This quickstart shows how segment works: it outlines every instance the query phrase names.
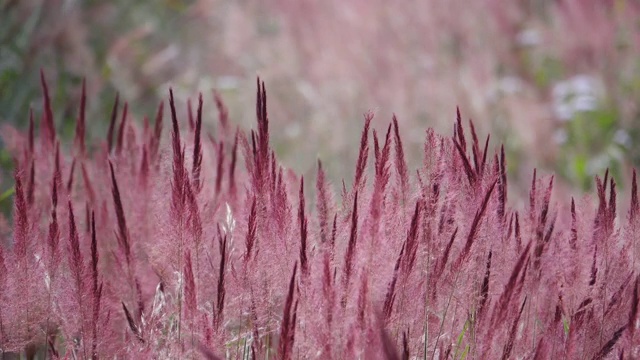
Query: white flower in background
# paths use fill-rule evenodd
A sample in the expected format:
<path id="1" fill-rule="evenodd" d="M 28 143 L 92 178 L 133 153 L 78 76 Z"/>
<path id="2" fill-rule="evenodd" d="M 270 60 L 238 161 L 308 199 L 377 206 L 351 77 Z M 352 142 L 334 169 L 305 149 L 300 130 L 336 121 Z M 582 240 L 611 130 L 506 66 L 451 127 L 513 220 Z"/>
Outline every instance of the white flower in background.
<path id="1" fill-rule="evenodd" d="M 537 45 L 541 43 L 541 38 L 540 34 L 537 30 L 533 29 L 526 29 L 517 34 L 516 42 L 520 45 L 524 47 L 532 47 Z"/>
<path id="2" fill-rule="evenodd" d="M 622 129 L 618 129 L 614 135 L 614 141 L 619 144 L 630 149 L 632 141 L 631 137 L 626 130 Z"/>
<path id="3" fill-rule="evenodd" d="M 225 75 L 217 78 L 215 82 L 216 84 L 217 89 L 224 91 L 225 90 L 235 90 L 239 88 L 240 84 L 240 80 L 238 77 L 229 75 Z"/>
<path id="4" fill-rule="evenodd" d="M 487 100 L 494 103 L 504 96 L 509 96 L 516 95 L 522 92 L 524 87 L 523 82 L 519 77 L 513 76 L 503 76 L 498 79 L 491 87 L 487 94 Z"/>
<path id="5" fill-rule="evenodd" d="M 562 121 L 569 121 L 578 113 L 596 110 L 598 106 L 598 100 L 601 96 L 603 92 L 602 87 L 596 78 L 591 76 L 582 74 L 583 75 L 577 75 L 567 80 L 555 84 L 552 91 L 553 103 L 553 109 L 557 118 Z"/>
<path id="6" fill-rule="evenodd" d="M 520 78 L 513 76 L 505 76 L 499 79 L 499 89 L 505 94 L 511 95 L 519 93 L 523 87 L 522 81 Z"/>

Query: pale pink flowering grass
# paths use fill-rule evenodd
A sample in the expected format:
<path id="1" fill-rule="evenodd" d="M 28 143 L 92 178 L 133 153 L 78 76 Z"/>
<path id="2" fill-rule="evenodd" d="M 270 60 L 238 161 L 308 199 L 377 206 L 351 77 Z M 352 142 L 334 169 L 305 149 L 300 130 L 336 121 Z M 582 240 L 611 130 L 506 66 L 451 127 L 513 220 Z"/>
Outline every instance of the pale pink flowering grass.
<path id="1" fill-rule="evenodd" d="M 45 77 L 41 77 L 45 98 L 38 137 L 32 120 L 27 134 L 6 139 L 16 160 L 13 233 L 0 247 L 0 346 L 4 352 L 24 352 L 29 359 L 40 353 L 52 358 L 276 358 L 383 358 L 387 359 L 514 358 L 638 358 L 638 303 L 640 294 L 636 242 L 640 223 L 635 171 L 628 215 L 618 211 L 616 182 L 607 175 L 596 179 L 597 197 L 562 203 L 552 201 L 554 178 L 533 176 L 528 209 L 514 209 L 509 205 L 505 149 L 492 147 L 488 137 L 482 142 L 471 121 L 468 133 L 458 110 L 452 137 L 443 137 L 430 130 L 425 133 L 423 164 L 418 169 L 408 170 L 398 121 L 394 116 L 384 132 L 371 131 L 373 114 L 366 113 L 353 179 L 334 189 L 318 160 L 315 197 L 307 196 L 304 179 L 281 165 L 271 145 L 265 84 L 257 81 L 257 131 L 230 130 L 229 115 L 219 94 L 214 98 L 220 121 L 214 132 L 202 126 L 202 113 L 209 110 L 200 95 L 196 108 L 188 111 L 169 94 L 170 125 L 163 126 L 167 107 L 160 103 L 153 127 L 147 119 L 140 127 L 116 99 L 106 140 L 91 146 L 85 142 L 85 96 L 81 102 L 73 147 L 58 143 Z"/>

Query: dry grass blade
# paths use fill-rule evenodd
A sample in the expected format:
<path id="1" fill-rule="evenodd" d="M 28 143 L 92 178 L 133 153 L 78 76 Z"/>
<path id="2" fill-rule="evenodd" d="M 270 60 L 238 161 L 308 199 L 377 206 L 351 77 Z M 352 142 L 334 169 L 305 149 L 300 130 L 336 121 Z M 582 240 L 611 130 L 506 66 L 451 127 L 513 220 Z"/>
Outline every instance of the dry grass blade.
<path id="1" fill-rule="evenodd" d="M 140 329 L 136 324 L 135 321 L 132 316 L 125 304 L 122 301 L 122 307 L 126 317 L 126 319 L 130 329 L 138 340 L 139 342 L 144 344 L 145 342 L 144 338 L 142 337 L 142 333 Z"/>

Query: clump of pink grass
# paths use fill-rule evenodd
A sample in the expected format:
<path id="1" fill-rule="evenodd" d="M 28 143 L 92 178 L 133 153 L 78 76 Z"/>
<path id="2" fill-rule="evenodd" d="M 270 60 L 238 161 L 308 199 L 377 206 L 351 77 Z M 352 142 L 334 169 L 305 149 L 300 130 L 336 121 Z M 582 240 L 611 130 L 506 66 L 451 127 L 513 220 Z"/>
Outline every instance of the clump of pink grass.
<path id="1" fill-rule="evenodd" d="M 366 113 L 352 185 L 343 180 L 339 196 L 318 161 L 314 199 L 305 194 L 304 179 L 282 166 L 270 144 L 270 125 L 265 84 L 257 80 L 256 131 L 231 130 L 228 112 L 220 95 L 213 96 L 220 123 L 213 129 L 204 128 L 203 114 L 211 111 L 200 93 L 195 114 L 169 94 L 170 135 L 164 134 L 165 106 L 160 104 L 153 124 L 137 125 L 116 96 L 106 140 L 88 144 L 85 139 L 86 96 L 82 96 L 73 146 L 58 143 L 47 83 L 42 75 L 44 103 L 37 137 L 32 113 L 28 133 L 5 130 L 6 140 L 16 161 L 13 230 L 0 247 L 0 349 L 5 353 L 22 353 L 27 357 L 99 359 L 104 358 L 323 358 L 448 359 L 471 358 L 632 358 L 640 356 L 638 325 L 639 278 L 636 239 L 640 234 L 639 204 L 634 170 L 628 214 L 618 211 L 616 183 L 608 174 L 596 179 L 598 198 L 572 199 L 568 204 L 552 201 L 553 177 L 539 178 L 534 170 L 528 209 L 513 209 L 509 204 L 505 149 L 493 150 L 488 136 L 482 145 L 471 121 L 469 138 L 458 110 L 452 138 L 440 136 L 429 130 L 425 133 L 423 165 L 409 171 L 398 121 L 394 115 L 383 137 L 370 127 L 373 114 Z"/>

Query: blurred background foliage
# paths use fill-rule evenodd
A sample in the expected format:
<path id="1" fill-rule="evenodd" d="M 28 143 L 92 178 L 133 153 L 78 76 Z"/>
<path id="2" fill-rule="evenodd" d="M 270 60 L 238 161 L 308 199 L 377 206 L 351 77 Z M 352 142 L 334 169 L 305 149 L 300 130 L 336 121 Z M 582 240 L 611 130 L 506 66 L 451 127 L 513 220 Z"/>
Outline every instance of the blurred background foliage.
<path id="1" fill-rule="evenodd" d="M 42 98 L 38 71 L 43 68 L 52 90 L 56 123 L 63 137 L 69 139 L 73 132 L 82 79 L 86 77 L 88 94 L 88 135 L 94 141 L 105 136 L 111 106 L 116 93 L 130 103 L 130 110 L 137 121 L 152 113 L 171 85 L 182 100 L 179 112 L 186 114 L 185 99 L 216 89 L 222 93 L 234 123 L 244 127 L 252 126 L 255 76 L 260 75 L 267 82 L 274 146 L 284 163 L 305 175 L 314 173 L 315 158 L 322 157 L 333 180 L 350 179 L 363 113 L 371 108 L 377 115 L 373 125 L 382 126 L 397 112 L 411 163 L 419 163 L 426 125 L 448 134 L 458 104 L 465 118 L 472 118 L 482 134 L 491 132 L 494 145 L 505 142 L 515 193 L 526 193 L 533 166 L 560 175 L 560 185 L 568 189 L 589 190 L 594 176 L 608 167 L 623 184 L 630 165 L 640 166 L 640 2 L 636 0 L 449 0 L 391 2 L 380 0 L 189 0 L 0 0 L 0 122 L 25 129 L 31 107 L 39 120 Z M 205 103 L 208 129 L 215 132 L 216 114 L 210 97 Z M 0 153 L 4 179 L 10 178 L 11 159 L 5 150 Z M 0 189 L 3 193 L 12 186 L 7 180 Z"/>

